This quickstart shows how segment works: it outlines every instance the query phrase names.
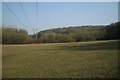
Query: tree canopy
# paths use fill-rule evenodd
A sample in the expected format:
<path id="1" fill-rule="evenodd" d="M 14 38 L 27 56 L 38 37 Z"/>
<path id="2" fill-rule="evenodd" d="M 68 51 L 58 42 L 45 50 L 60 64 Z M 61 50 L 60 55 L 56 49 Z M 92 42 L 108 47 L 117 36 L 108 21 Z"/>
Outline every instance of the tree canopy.
<path id="1" fill-rule="evenodd" d="M 119 30 L 120 32 L 120 22 L 116 22 L 106 26 L 102 25 L 96 26 L 74 26 L 59 28 L 44 30 L 37 33 L 38 36 L 36 40 L 35 37 L 36 34 L 30 35 L 28 35 L 27 31 L 23 29 L 7 28 L 3 27 L 2 30 L 2 43 L 5 44 L 12 44 L 29 43 L 55 43 L 72 42 L 89 41 L 101 40 L 105 40 L 120 39 Z"/>

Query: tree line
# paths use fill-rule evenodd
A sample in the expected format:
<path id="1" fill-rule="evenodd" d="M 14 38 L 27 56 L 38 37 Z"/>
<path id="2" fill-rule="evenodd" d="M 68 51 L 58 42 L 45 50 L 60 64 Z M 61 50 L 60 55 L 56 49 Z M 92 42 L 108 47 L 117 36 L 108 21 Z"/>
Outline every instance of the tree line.
<path id="1" fill-rule="evenodd" d="M 23 29 L 9 28 L 7 28 L 3 27 L 2 30 L 2 43 L 5 44 L 16 44 L 29 43 L 29 37 L 27 31 Z"/>
<path id="2" fill-rule="evenodd" d="M 23 29 L 7 28 L 3 27 L 2 30 L 2 43 L 5 44 L 14 44 L 35 43 L 56 43 L 73 42 L 90 41 L 103 40 L 107 40 L 120 39 L 119 30 L 120 32 L 120 22 L 115 22 L 117 23 L 113 23 L 109 25 L 103 26 L 105 25 L 94 26 L 90 25 L 92 26 L 73 26 L 61 28 L 50 29 L 41 31 L 36 34 L 30 35 L 29 36 L 27 31 Z M 37 40 L 35 36 L 37 35 Z"/>

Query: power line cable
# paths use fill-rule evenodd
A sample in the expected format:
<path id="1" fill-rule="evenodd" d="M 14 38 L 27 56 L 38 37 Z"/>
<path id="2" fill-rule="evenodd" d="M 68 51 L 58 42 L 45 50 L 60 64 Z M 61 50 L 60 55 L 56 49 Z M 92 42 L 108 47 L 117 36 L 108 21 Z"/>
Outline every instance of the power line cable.
<path id="1" fill-rule="evenodd" d="M 36 28 L 38 28 L 38 7 L 37 0 L 36 1 Z M 35 33 L 36 35 L 36 40 L 38 37 L 38 32 L 37 34 L 38 29 L 33 29 L 33 31 L 37 32 Z"/>
<path id="2" fill-rule="evenodd" d="M 38 5 L 37 0 L 36 1 L 36 24 L 38 28 Z"/>
<path id="3" fill-rule="evenodd" d="M 23 12 L 30 26 L 32 26 L 32 25 L 26 13 L 22 4 L 20 0 L 18 0 Z"/>
<path id="4" fill-rule="evenodd" d="M 14 18 L 15 16 L 17 20 L 25 27 L 25 24 L 18 18 L 20 17 L 17 17 L 15 13 L 7 6 L 7 3 L 6 5 L 4 1 L 3 3 L 7 8 L 14 16 Z"/>

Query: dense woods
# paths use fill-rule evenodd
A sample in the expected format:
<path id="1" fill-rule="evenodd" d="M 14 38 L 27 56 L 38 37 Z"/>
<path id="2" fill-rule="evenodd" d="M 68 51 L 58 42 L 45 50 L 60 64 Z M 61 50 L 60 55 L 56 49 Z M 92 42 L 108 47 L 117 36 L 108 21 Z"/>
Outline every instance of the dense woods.
<path id="1" fill-rule="evenodd" d="M 17 44 L 24 43 L 28 43 L 29 39 L 27 31 L 23 29 L 7 28 L 2 28 L 2 43 L 5 44 L 3 43 L 8 44 L 13 44 L 13 43 Z"/>
<path id="2" fill-rule="evenodd" d="M 0 27 L 0 45 L 2 42 L 2 29 Z"/>
<path id="3" fill-rule="evenodd" d="M 32 35 L 28 35 L 27 31 L 23 29 L 7 28 L 3 27 L 2 30 L 2 43 L 5 44 L 11 44 L 15 43 L 13 44 L 28 43 L 55 43 L 72 42 L 89 41 L 101 40 L 105 40 L 120 39 L 119 30 L 120 32 L 120 22 L 116 22 L 106 26 L 101 25 L 97 26 L 73 26 L 61 28 L 50 29 L 38 32 L 37 34 Z M 36 40 L 35 35 L 37 35 L 37 39 Z"/>

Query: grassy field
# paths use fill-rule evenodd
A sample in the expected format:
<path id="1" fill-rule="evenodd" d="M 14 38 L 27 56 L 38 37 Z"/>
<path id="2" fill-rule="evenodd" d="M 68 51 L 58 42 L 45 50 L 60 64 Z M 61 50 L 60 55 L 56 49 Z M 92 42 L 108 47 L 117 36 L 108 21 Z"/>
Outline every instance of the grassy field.
<path id="1" fill-rule="evenodd" d="M 117 77 L 118 71 L 118 50 L 117 45 L 118 45 L 117 41 L 94 41 L 93 42 L 89 42 L 69 43 L 60 43 L 42 44 L 38 44 L 18 45 L 3 45 L 3 55 L 2 53 L 3 59 L 3 78 L 113 78 Z"/>

